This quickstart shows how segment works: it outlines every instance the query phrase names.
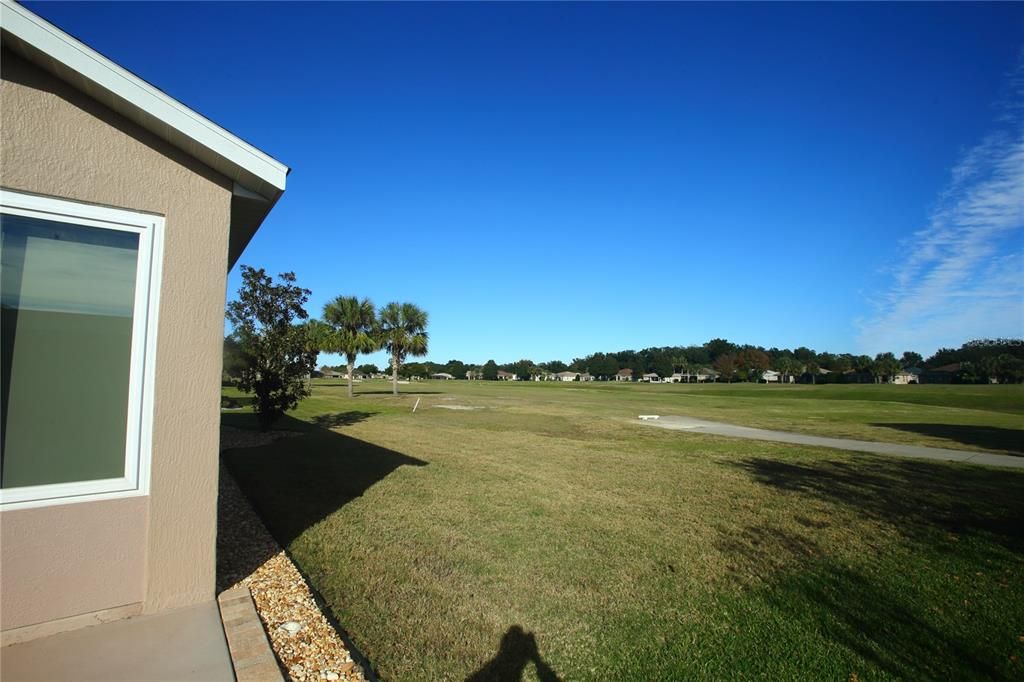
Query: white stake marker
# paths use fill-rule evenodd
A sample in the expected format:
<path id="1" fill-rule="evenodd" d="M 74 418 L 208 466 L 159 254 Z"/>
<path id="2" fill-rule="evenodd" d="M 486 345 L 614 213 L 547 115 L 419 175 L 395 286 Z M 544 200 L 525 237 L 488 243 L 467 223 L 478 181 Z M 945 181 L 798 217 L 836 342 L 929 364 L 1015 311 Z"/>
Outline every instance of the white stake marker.
<path id="1" fill-rule="evenodd" d="M 417 398 L 416 402 L 412 411 L 414 414 L 420 402 L 420 398 Z"/>

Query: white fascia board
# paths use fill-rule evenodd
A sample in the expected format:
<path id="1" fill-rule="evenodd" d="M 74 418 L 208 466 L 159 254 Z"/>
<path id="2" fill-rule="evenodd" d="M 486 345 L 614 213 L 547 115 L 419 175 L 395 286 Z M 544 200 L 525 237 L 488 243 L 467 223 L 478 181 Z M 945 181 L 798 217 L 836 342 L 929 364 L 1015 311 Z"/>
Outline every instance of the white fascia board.
<path id="1" fill-rule="evenodd" d="M 96 86 L 144 114 L 141 118 L 149 122 L 143 125 L 159 136 L 177 145 L 182 146 L 167 129 L 172 130 L 216 157 L 215 169 L 268 198 L 275 198 L 285 189 L 288 170 L 286 166 L 169 96 L 12 0 L 0 0 L 0 27 Z M 196 154 L 194 150 L 184 149 L 208 164 L 208 154 Z"/>

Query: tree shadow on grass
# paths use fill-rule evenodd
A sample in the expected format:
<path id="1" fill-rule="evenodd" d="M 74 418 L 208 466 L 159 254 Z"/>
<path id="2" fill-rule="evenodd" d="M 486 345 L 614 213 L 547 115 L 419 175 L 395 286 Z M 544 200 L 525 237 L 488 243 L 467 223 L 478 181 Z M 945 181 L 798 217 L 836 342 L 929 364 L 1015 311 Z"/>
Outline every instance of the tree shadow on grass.
<path id="1" fill-rule="evenodd" d="M 466 682 L 520 682 L 528 664 L 533 663 L 536 669 L 538 679 L 542 682 L 562 682 L 553 669 L 541 658 L 535 637 L 532 632 L 525 632 L 520 625 L 512 625 L 502 637 L 497 654 L 481 668 L 466 678 Z"/>
<path id="2" fill-rule="evenodd" d="M 781 461 L 763 458 L 751 458 L 737 464 L 757 482 L 778 490 L 798 494 L 791 505 L 799 511 L 799 496 L 824 501 L 858 517 L 896 530 L 910 549 L 911 565 L 900 567 L 880 557 L 873 570 L 838 563 L 814 539 L 823 523 L 796 513 L 794 529 L 777 528 L 765 523 L 723 537 L 720 545 L 740 573 L 757 573 L 768 585 L 752 593 L 795 626 L 808 628 L 893 676 L 914 679 L 1009 679 L 1016 663 L 1009 662 L 1006 618 L 990 610 L 975 610 L 956 596 L 953 578 L 942 571 L 969 573 L 984 566 L 975 580 L 989 582 L 984 591 L 1009 589 L 1014 576 L 1019 575 L 1019 557 L 1024 548 L 1024 473 L 965 465 L 862 457 L 854 461 Z M 1006 609 L 1018 608 L 1019 598 L 1007 591 Z"/>
<path id="3" fill-rule="evenodd" d="M 830 665 L 872 677 L 870 666 L 897 679 L 1012 679 L 1016 664 L 1007 655 L 1013 650 L 1016 628 L 983 610 L 957 615 L 961 595 L 951 594 L 945 582 L 951 578 L 927 557 L 934 544 L 914 551 L 923 559 L 909 566 L 871 562 L 872 570 L 839 562 L 813 539 L 818 523 L 800 523 L 804 530 L 792 531 L 765 523 L 749 527 L 722 540 L 719 545 L 739 572 L 760 575 L 761 586 L 731 597 L 727 609 L 742 621 L 747 631 L 768 634 L 749 639 L 742 657 L 761 661 L 759 675 L 772 679 L 787 676 L 774 667 L 787 664 L 777 659 L 783 651 L 823 640 L 828 644 Z M 998 561 L 971 561 L 972 550 L 965 550 L 947 566 L 971 567 L 983 564 L 987 572 L 1002 576 L 1002 588 L 1009 587 L 1017 563 L 1012 554 L 1004 552 Z M 731 644 L 711 641 L 706 646 L 728 648 Z M 802 665 L 817 666 L 813 653 Z"/>
<path id="4" fill-rule="evenodd" d="M 1024 472 L 991 469 L 982 467 L 908 460 L 892 460 L 863 457 L 854 462 L 825 460 L 804 463 L 761 458 L 748 459 L 737 464 L 757 482 L 781 490 L 797 492 L 855 510 L 860 515 L 890 524 L 905 537 L 916 540 L 930 540 L 936 530 L 959 535 L 977 535 L 1014 552 L 1024 552 Z"/>
<path id="5" fill-rule="evenodd" d="M 896 678 L 915 679 L 1010 679 L 1004 644 L 995 642 L 1001 633 L 994 633 L 991 638 L 945 625 L 930 612 L 932 601 L 902 591 L 885 581 L 844 566 L 825 561 L 808 570 L 791 573 L 757 596 L 788 621 L 807 623 L 817 636 L 839 645 L 876 668 Z M 861 666 L 851 661 L 854 670 Z"/>
<path id="6" fill-rule="evenodd" d="M 246 410 L 227 412 L 221 412 L 221 425 L 249 431 L 259 431 L 260 427 L 256 415 L 249 406 Z M 272 431 L 279 432 L 306 432 L 315 429 L 315 425 L 290 417 L 286 416 L 273 424 Z"/>
<path id="7" fill-rule="evenodd" d="M 354 411 L 349 411 L 345 412 L 318 415 L 313 418 L 314 424 L 319 427 L 328 429 L 336 427 L 350 425 L 364 421 L 377 414 L 376 412 Z"/>
<path id="8" fill-rule="evenodd" d="M 956 442 L 961 444 L 1024 457 L 1024 430 L 998 427 L 952 424 L 907 423 L 875 423 L 871 426 L 898 430 Z"/>

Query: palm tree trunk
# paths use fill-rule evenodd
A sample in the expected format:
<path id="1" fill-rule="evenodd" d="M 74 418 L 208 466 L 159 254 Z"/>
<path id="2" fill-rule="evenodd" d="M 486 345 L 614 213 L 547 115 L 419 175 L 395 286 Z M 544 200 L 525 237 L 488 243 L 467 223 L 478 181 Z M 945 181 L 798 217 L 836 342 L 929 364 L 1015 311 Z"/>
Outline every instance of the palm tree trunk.
<path id="1" fill-rule="evenodd" d="M 353 399 L 353 382 L 354 362 L 354 358 L 350 358 L 348 361 L 348 397 Z"/>
<path id="2" fill-rule="evenodd" d="M 392 357 L 392 375 L 393 391 L 393 395 L 398 396 L 398 365 L 397 358 Z"/>

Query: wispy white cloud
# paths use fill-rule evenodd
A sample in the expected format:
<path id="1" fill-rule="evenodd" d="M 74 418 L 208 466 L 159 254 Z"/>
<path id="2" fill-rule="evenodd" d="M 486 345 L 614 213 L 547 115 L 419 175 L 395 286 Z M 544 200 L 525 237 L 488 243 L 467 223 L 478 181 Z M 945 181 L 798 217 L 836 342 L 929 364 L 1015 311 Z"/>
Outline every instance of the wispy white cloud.
<path id="1" fill-rule="evenodd" d="M 859 344 L 864 352 L 917 350 L 926 354 L 941 346 L 957 346 L 970 338 L 1020 336 L 1024 333 L 1024 55 L 1008 82 L 1008 99 L 997 105 L 996 129 L 964 154 L 952 171 L 948 185 L 940 194 L 927 225 L 902 244 L 900 261 L 894 265 L 889 287 L 874 299 L 874 315 L 860 322 Z"/>

